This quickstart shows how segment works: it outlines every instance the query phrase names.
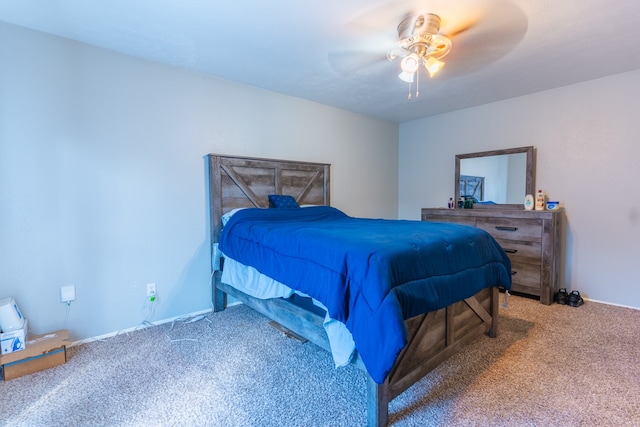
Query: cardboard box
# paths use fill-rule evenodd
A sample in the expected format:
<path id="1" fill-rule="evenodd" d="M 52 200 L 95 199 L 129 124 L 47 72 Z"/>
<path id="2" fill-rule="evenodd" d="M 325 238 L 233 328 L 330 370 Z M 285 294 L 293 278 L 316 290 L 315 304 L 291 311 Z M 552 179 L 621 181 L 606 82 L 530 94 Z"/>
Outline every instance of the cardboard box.
<path id="1" fill-rule="evenodd" d="M 27 341 L 25 350 L 0 356 L 0 367 L 2 371 L 2 379 L 8 380 L 36 372 L 66 363 L 66 346 L 69 345 L 68 338 L 68 332 L 65 330 L 60 330 L 48 334 L 36 335 L 32 337 Z"/>
<path id="2" fill-rule="evenodd" d="M 25 345 L 26 341 L 28 332 L 28 323 L 25 318 L 23 327 L 14 331 L 0 333 L 0 355 L 4 355 L 23 350 L 27 347 Z"/>

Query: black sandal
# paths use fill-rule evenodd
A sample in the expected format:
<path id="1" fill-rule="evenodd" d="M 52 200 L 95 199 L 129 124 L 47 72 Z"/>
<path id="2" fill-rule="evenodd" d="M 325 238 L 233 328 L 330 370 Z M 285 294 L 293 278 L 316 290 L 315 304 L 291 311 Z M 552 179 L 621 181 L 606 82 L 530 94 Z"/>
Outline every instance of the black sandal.
<path id="1" fill-rule="evenodd" d="M 568 304 L 572 307 L 578 307 L 582 305 L 583 305 L 584 301 L 580 294 L 576 289 L 569 294 L 568 299 Z"/>
<path id="2" fill-rule="evenodd" d="M 562 288 L 556 293 L 555 298 L 556 302 L 561 305 L 565 305 L 569 303 L 568 302 L 569 295 L 566 289 L 567 288 Z"/>

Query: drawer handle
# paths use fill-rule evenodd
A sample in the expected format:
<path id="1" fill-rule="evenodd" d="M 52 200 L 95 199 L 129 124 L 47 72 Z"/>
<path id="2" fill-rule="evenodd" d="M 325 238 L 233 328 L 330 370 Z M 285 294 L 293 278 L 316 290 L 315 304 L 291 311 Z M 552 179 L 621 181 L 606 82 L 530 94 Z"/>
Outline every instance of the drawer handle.
<path id="1" fill-rule="evenodd" d="M 508 253 L 513 254 L 517 253 L 519 251 L 516 249 L 504 249 L 503 248 L 504 252 Z"/>
<path id="2" fill-rule="evenodd" d="M 513 270 L 511 272 L 512 277 L 513 275 L 514 277 L 517 273 L 517 271 Z"/>
<path id="3" fill-rule="evenodd" d="M 514 232 L 518 230 L 518 227 L 499 226 L 497 226 L 495 227 L 495 228 L 500 231 L 512 231 Z"/>

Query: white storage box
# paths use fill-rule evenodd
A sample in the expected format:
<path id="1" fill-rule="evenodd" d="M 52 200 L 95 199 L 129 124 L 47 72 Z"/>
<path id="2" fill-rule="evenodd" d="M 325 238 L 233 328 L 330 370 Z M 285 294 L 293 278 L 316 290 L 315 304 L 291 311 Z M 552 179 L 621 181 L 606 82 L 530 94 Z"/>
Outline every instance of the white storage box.
<path id="1" fill-rule="evenodd" d="M 22 328 L 13 331 L 0 333 L 0 355 L 4 355 L 12 353 L 18 351 L 26 349 L 26 341 L 28 333 L 28 323 L 25 318 Z"/>

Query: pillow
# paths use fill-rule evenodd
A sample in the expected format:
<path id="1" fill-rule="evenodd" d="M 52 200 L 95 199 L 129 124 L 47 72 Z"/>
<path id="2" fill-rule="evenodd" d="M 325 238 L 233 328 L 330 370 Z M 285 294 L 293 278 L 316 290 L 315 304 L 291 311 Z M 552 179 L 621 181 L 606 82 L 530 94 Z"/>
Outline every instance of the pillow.
<path id="1" fill-rule="evenodd" d="M 223 228 L 224 227 L 232 216 L 237 212 L 243 209 L 247 209 L 245 208 L 236 208 L 222 215 L 221 220 Z"/>
<path id="2" fill-rule="evenodd" d="M 298 208 L 300 207 L 296 201 L 292 196 L 288 195 L 268 195 L 269 203 L 269 208 Z"/>

